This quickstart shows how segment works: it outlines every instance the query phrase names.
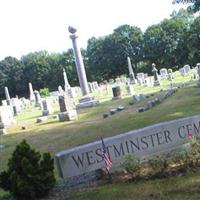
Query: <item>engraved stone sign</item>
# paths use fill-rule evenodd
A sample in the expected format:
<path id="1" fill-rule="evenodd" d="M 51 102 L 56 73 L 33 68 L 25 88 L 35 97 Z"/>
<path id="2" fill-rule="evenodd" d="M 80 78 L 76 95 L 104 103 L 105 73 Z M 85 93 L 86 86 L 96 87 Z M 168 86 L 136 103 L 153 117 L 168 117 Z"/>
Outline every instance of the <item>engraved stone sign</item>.
<path id="1" fill-rule="evenodd" d="M 112 170 L 114 171 L 122 165 L 124 161 L 124 157 L 128 154 L 132 154 L 141 158 L 147 158 L 152 155 L 157 154 L 165 153 L 181 148 L 183 148 L 185 143 L 188 143 L 189 139 L 189 133 L 196 136 L 200 136 L 200 115 L 196 115 L 198 116 L 189 117 L 176 120 L 172 121 L 164 122 L 139 129 L 130 131 L 122 134 L 104 139 L 105 144 L 107 148 L 113 163 Z M 56 159 L 58 170 L 60 177 L 65 178 L 79 175 L 99 169 L 104 168 L 104 162 L 102 156 L 102 144 L 100 140 L 95 142 L 80 146 L 75 147 L 58 153 L 56 155 Z"/>

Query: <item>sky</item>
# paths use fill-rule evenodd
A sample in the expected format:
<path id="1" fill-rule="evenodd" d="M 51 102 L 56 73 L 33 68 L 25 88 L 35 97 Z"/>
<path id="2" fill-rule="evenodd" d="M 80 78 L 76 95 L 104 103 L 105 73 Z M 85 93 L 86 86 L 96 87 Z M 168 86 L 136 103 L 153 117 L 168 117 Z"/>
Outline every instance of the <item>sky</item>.
<path id="1" fill-rule="evenodd" d="M 4 59 L 7 56 L 12 56 L 20 59 L 21 56 L 35 51 L 46 50 L 50 53 L 52 52 L 61 53 L 72 47 L 71 40 L 69 39 L 68 26 L 71 25 L 78 29 L 78 42 L 81 47 L 86 48 L 88 39 L 94 36 L 97 37 L 103 36 L 112 33 L 114 29 L 121 25 L 126 24 L 140 27 L 144 31 L 148 26 L 159 23 L 165 18 L 169 18 L 173 10 L 178 11 L 183 5 L 173 5 L 171 0 L 0 0 L 0 60 Z"/>

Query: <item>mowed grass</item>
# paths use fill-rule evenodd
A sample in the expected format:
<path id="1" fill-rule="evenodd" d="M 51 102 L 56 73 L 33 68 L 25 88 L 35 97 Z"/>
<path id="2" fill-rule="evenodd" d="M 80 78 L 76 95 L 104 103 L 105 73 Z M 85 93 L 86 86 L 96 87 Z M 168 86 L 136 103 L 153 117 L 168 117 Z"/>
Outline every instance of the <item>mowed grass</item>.
<path id="1" fill-rule="evenodd" d="M 17 145 L 25 138 L 31 146 L 41 152 L 50 152 L 53 157 L 58 152 L 75 146 L 84 144 L 98 140 L 102 137 L 107 137 L 119 134 L 124 132 L 143 127 L 156 123 L 199 114 L 200 110 L 199 101 L 200 103 L 200 90 L 196 85 L 196 83 L 191 81 L 188 85 L 180 89 L 171 97 L 165 100 L 160 104 L 154 107 L 150 110 L 142 113 L 137 112 L 138 108 L 144 105 L 149 100 L 158 96 L 163 96 L 165 92 L 160 90 L 169 88 L 169 81 L 163 81 L 162 86 L 149 88 L 145 87 L 136 86 L 135 89 L 137 93 L 143 93 L 148 95 L 154 92 L 154 96 L 133 105 L 128 105 L 132 100 L 131 96 L 125 94 L 121 100 L 110 101 L 112 94 L 98 94 L 102 103 L 96 107 L 78 110 L 78 114 L 79 120 L 71 122 L 60 122 L 51 116 L 49 116 L 47 121 L 39 124 L 36 123 L 36 118 L 41 116 L 41 111 L 36 108 L 31 107 L 26 110 L 17 117 L 17 124 L 7 129 L 8 134 L 0 136 L 0 144 L 4 144 L 6 147 L 0 151 L 0 172 L 6 169 L 8 160 Z M 103 198 L 108 199 L 124 199 L 122 198 L 115 197 L 115 190 L 120 190 L 125 199 L 131 199 L 126 192 L 136 185 L 132 184 L 117 184 L 112 186 L 108 185 L 98 189 Z M 125 106 L 125 110 L 105 119 L 102 118 L 102 114 L 109 111 L 110 109 L 118 107 L 120 105 Z M 188 81 L 191 77 L 182 77 L 178 76 L 175 83 L 182 83 Z M 83 199 L 95 199 L 92 193 L 82 198 Z M 140 189 L 142 190 L 143 185 L 147 184 L 147 188 L 149 183 L 143 182 Z M 26 126 L 26 131 L 20 128 L 24 125 Z M 152 199 L 162 199 L 156 197 L 152 197 Z M 58 112 L 58 107 L 55 108 L 56 112 Z M 55 174 L 58 180 L 56 169 Z M 196 180 L 194 174 L 193 178 Z M 111 195 L 110 197 L 105 195 Z M 150 197 L 145 199 L 151 199 Z"/>
<path id="2" fill-rule="evenodd" d="M 172 177 L 167 179 L 147 181 L 142 181 L 127 183 L 129 182 L 123 183 L 108 184 L 97 188 L 92 191 L 70 197 L 65 200 L 103 200 L 101 199 L 110 200 L 200 200 L 200 173 L 190 173 L 185 176 L 179 177 Z"/>
<path id="3" fill-rule="evenodd" d="M 138 108 L 144 105 L 149 99 L 143 101 L 130 106 L 128 103 L 132 101 L 132 97 L 128 96 L 120 100 L 110 101 L 105 101 L 96 107 L 84 109 L 78 111 L 79 120 L 68 122 L 60 122 L 51 116 L 50 115 L 48 120 L 42 123 L 36 124 L 36 117 L 41 116 L 41 111 L 32 107 L 20 114 L 17 118 L 18 124 L 8 128 L 8 134 L 0 136 L 0 144 L 4 144 L 6 147 L 0 151 L 0 171 L 6 169 L 8 159 L 11 155 L 16 145 L 24 139 L 26 139 L 31 146 L 42 152 L 48 151 L 54 156 L 57 152 L 79 145 L 98 140 L 102 137 L 107 137 L 160 122 L 198 114 L 200 113 L 200 108 L 199 104 L 200 98 L 200 90 L 194 83 L 180 89 L 171 97 L 165 100 L 160 104 L 154 107 L 150 110 L 142 113 L 137 112 Z M 144 87 L 138 88 L 139 92 L 148 94 L 154 92 L 155 96 L 150 98 L 150 99 L 163 94 L 163 92 L 159 92 L 162 87 L 146 88 Z M 102 118 L 102 114 L 109 111 L 112 108 L 118 107 L 120 105 L 125 106 L 125 110 L 105 119 Z M 22 125 L 26 125 L 26 130 L 21 130 Z M 58 108 L 55 109 L 58 113 Z"/>

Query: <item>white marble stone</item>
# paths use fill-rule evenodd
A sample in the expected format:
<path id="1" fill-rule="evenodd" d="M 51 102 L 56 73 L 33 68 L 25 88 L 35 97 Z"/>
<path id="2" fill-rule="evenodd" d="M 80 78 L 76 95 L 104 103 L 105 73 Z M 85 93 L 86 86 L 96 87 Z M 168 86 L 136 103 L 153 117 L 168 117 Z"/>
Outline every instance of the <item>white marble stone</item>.
<path id="1" fill-rule="evenodd" d="M 0 106 L 0 122 L 4 123 L 5 126 L 9 126 L 15 124 L 16 124 L 16 120 L 14 118 L 13 109 L 11 105 L 7 105 L 9 106 Z"/>
<path id="2" fill-rule="evenodd" d="M 168 76 L 168 72 L 166 68 L 162 68 L 161 70 L 160 68 L 160 74 L 161 78 L 166 79 Z"/>

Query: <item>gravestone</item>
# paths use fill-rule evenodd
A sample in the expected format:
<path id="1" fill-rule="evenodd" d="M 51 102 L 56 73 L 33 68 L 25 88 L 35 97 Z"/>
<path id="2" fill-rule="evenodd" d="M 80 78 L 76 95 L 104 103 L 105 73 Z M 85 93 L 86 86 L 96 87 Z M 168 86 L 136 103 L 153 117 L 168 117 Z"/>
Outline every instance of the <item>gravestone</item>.
<path id="1" fill-rule="evenodd" d="M 32 83 L 27 84 L 29 85 L 29 99 L 31 102 L 35 102 L 35 97 L 32 85 Z"/>
<path id="2" fill-rule="evenodd" d="M 184 68 L 180 68 L 179 71 L 182 76 L 185 76 L 186 74 L 185 68 L 183 67 Z"/>
<path id="3" fill-rule="evenodd" d="M 137 82 L 140 83 L 138 84 L 142 86 L 144 84 L 145 76 L 144 78 L 144 73 L 137 73 Z"/>
<path id="4" fill-rule="evenodd" d="M 160 74 L 161 78 L 166 79 L 168 77 L 168 73 L 166 68 L 162 68 L 161 70 L 160 68 Z"/>
<path id="5" fill-rule="evenodd" d="M 134 93 L 133 85 L 131 84 L 127 84 L 126 89 L 127 89 L 127 93 L 130 95 L 133 95 Z"/>
<path id="6" fill-rule="evenodd" d="M 70 99 L 69 98 L 69 97 L 62 95 L 64 96 L 59 96 L 59 101 L 60 113 L 58 115 L 59 120 L 62 121 L 67 121 L 76 120 L 77 118 L 77 112 L 73 107 L 73 105 Z"/>
<path id="7" fill-rule="evenodd" d="M 171 81 L 172 81 L 173 77 L 173 73 L 172 69 L 168 69 L 168 80 Z"/>
<path id="8" fill-rule="evenodd" d="M 86 97 L 82 97 L 82 98 L 78 100 L 80 101 L 76 104 L 76 108 L 79 109 L 88 107 L 92 107 L 98 105 L 99 103 L 100 102 L 93 97 L 91 96 L 87 96 Z"/>
<path id="9" fill-rule="evenodd" d="M 8 89 L 7 87 L 4 87 L 5 94 L 7 105 L 11 105 L 11 102 L 9 101 L 11 101 Z"/>
<path id="10" fill-rule="evenodd" d="M 14 114 L 14 115 L 18 115 L 22 110 L 22 105 L 21 101 L 17 98 L 12 98 L 11 100 L 11 104 L 13 108 Z"/>
<path id="11" fill-rule="evenodd" d="M 41 116 L 43 117 L 39 117 L 36 119 L 36 123 L 41 123 L 47 120 L 48 119 L 47 116 Z"/>
<path id="12" fill-rule="evenodd" d="M 148 78 L 145 78 L 144 82 L 144 86 L 147 87 L 151 87 L 152 85 L 151 77 L 146 77 Z"/>
<path id="13" fill-rule="evenodd" d="M 66 93 L 70 87 L 70 86 L 67 76 L 65 69 L 63 67 L 63 73 L 64 83 L 64 87 Z"/>
<path id="14" fill-rule="evenodd" d="M 89 82 L 88 83 L 90 93 L 93 93 L 94 91 L 93 84 Z"/>
<path id="15" fill-rule="evenodd" d="M 35 98 L 35 105 L 36 107 L 40 107 L 41 109 L 41 99 L 39 91 L 35 90 L 34 92 Z"/>
<path id="16" fill-rule="evenodd" d="M 188 74 L 189 73 L 191 69 L 189 65 L 186 65 L 182 68 L 184 68 L 186 74 Z"/>
<path id="17" fill-rule="evenodd" d="M 106 91 L 108 95 L 111 89 L 110 85 L 108 84 L 106 84 Z"/>
<path id="18" fill-rule="evenodd" d="M 78 94 L 75 87 L 71 87 L 67 89 L 69 90 L 67 92 L 70 98 L 74 98 L 78 96 Z"/>
<path id="19" fill-rule="evenodd" d="M 95 82 L 92 82 L 94 90 L 99 90 L 100 89 L 97 81 L 93 81 Z"/>
<path id="20" fill-rule="evenodd" d="M 198 64 L 196 65 L 198 68 L 197 73 L 198 71 L 199 79 L 198 81 L 197 84 L 200 88 L 200 63 L 196 63 Z"/>
<path id="21" fill-rule="evenodd" d="M 20 97 L 21 102 L 23 106 L 23 107 L 27 107 L 31 105 L 31 101 L 30 100 L 25 98 L 26 97 L 22 97 L 21 99 Z"/>
<path id="22" fill-rule="evenodd" d="M 7 133 L 5 127 L 4 123 L 2 122 L 1 121 L 1 115 L 0 118 L 0 135 L 5 134 Z"/>
<path id="23" fill-rule="evenodd" d="M 129 57 L 127 57 L 128 64 L 128 68 L 130 80 L 132 84 L 136 84 L 137 83 L 135 77 L 131 63 L 131 61 Z"/>
<path id="24" fill-rule="evenodd" d="M 131 131 L 114 136 L 103 139 L 113 164 L 111 170 L 111 172 L 117 171 L 121 168 L 124 161 L 126 155 L 130 154 L 140 158 L 141 160 L 151 158 L 151 156 L 165 154 L 179 150 L 184 148 L 186 143 L 190 142 L 189 133 L 195 136 L 200 137 L 200 115 L 196 115 L 198 116 L 189 117 L 171 121 L 156 124 L 143 128 Z M 62 178 L 66 178 L 76 176 L 93 171 L 104 168 L 105 164 L 102 158 L 103 146 L 101 140 L 91 143 L 79 146 L 63 151 L 56 153 L 56 162 L 58 170 L 59 176 Z"/>
<path id="25" fill-rule="evenodd" d="M 157 71 L 156 66 L 153 62 L 152 64 L 152 69 L 154 80 L 154 86 L 159 86 L 160 84 L 159 77 L 158 76 L 158 72 L 157 74 L 158 70 Z"/>
<path id="26" fill-rule="evenodd" d="M 8 105 L 6 100 L 2 100 L 1 103 L 2 101 L 2 106 L 7 106 Z"/>
<path id="27" fill-rule="evenodd" d="M 11 105 L 7 105 L 5 106 L 0 106 L 0 134 L 5 134 L 6 132 L 6 131 L 5 127 L 8 126 L 15 124 L 16 124 L 16 120 L 14 119 L 13 110 L 12 106 Z"/>
<path id="28" fill-rule="evenodd" d="M 49 99 L 43 99 L 42 102 L 42 115 L 45 116 L 52 114 L 53 114 L 53 109 L 51 103 Z"/>
<path id="29" fill-rule="evenodd" d="M 59 92 L 58 96 L 65 95 L 65 91 L 61 88 L 63 87 L 59 85 L 58 88 L 58 94 Z"/>
<path id="30" fill-rule="evenodd" d="M 133 101 L 139 102 L 140 100 L 141 102 L 140 95 L 136 94 L 134 95 L 133 96 Z"/>
<path id="31" fill-rule="evenodd" d="M 113 96 L 112 100 L 120 99 L 121 97 L 121 90 L 120 86 L 117 86 L 112 88 Z"/>

